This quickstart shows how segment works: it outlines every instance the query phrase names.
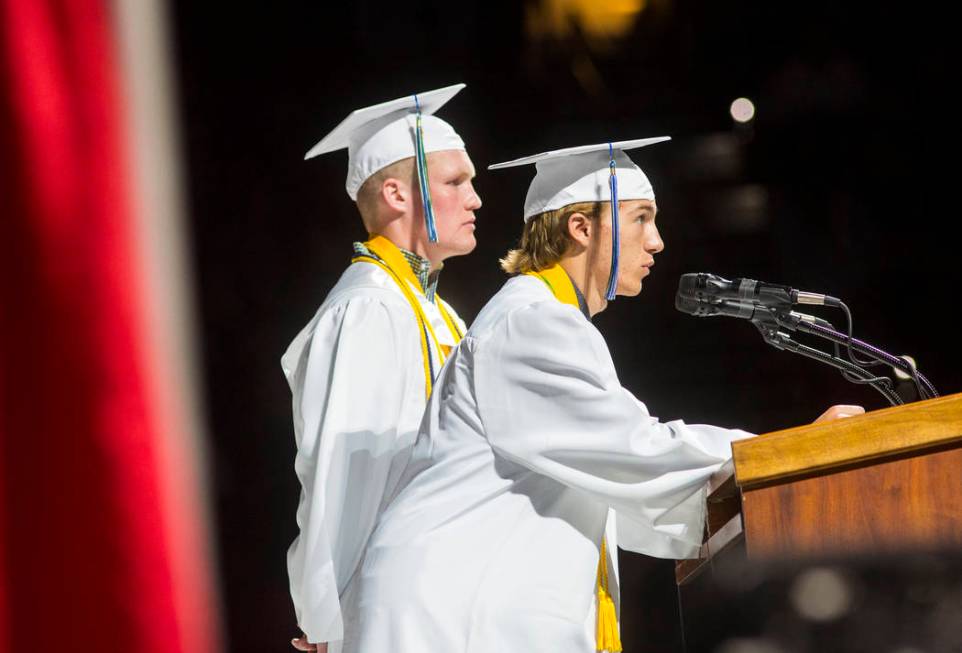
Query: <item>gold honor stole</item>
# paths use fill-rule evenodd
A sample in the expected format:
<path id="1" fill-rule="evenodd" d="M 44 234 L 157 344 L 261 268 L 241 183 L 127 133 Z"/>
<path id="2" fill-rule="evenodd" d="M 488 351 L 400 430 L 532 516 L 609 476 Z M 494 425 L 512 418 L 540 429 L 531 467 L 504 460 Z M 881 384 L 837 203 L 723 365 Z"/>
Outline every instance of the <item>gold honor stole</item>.
<path id="1" fill-rule="evenodd" d="M 425 399 L 430 397 L 436 372 L 439 371 L 451 349 L 449 346 L 441 345 L 412 287 L 423 297 L 423 291 L 410 266 L 398 248 L 389 240 L 382 236 L 373 236 L 363 245 L 376 256 L 359 255 L 352 258 L 352 262 L 362 262 L 374 264 L 392 277 L 413 310 L 419 329 L 425 379 Z M 435 294 L 439 311 L 456 343 L 460 341 L 463 335 L 456 322 L 450 315 L 439 295 Z M 429 338 L 433 341 L 440 360 L 435 368 L 429 344 Z"/>
<path id="2" fill-rule="evenodd" d="M 622 650 L 614 602 L 609 592 L 606 536 L 602 537 L 597 576 L 597 596 L 598 600 L 597 611 L 596 650 L 617 653 Z M 525 273 L 544 282 L 558 301 L 572 306 L 581 311 L 576 291 L 569 276 L 559 264 L 555 265 L 544 270 Z"/>

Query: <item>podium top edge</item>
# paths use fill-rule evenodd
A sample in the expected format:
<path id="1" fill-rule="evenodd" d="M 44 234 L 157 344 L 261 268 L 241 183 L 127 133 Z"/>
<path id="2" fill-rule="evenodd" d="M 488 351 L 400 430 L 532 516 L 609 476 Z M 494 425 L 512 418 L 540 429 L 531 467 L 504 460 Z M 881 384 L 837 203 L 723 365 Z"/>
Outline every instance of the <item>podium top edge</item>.
<path id="1" fill-rule="evenodd" d="M 944 446 L 957 441 L 962 447 L 962 393 L 869 412 L 865 414 L 824 423 L 805 425 L 764 434 L 754 438 L 732 443 L 736 483 L 743 489 L 784 479 L 826 471 L 860 462 Z"/>

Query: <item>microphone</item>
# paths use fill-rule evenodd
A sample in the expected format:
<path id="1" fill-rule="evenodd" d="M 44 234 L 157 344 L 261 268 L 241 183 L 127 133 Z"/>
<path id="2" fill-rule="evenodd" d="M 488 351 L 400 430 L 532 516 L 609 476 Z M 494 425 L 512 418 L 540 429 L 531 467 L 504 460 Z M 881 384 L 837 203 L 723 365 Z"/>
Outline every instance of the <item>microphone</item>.
<path id="1" fill-rule="evenodd" d="M 729 300 L 758 304 L 775 308 L 782 308 L 798 304 L 838 306 L 840 300 L 827 295 L 796 290 L 787 286 L 756 281 L 751 279 L 739 278 L 728 280 L 710 273 L 688 273 L 682 275 L 679 282 L 678 295 L 683 295 L 699 301 Z"/>
<path id="2" fill-rule="evenodd" d="M 825 363 L 841 370 L 845 379 L 858 383 L 867 383 L 882 394 L 894 405 L 904 402 L 891 388 L 891 380 L 886 377 L 878 377 L 861 366 L 873 364 L 854 358 L 853 349 L 875 360 L 907 373 L 915 382 L 921 399 L 939 396 L 931 384 L 912 364 L 851 337 L 851 313 L 841 300 L 827 295 L 801 291 L 785 286 L 738 278 L 730 280 L 708 273 L 688 273 L 681 276 L 675 298 L 675 308 L 684 313 L 698 317 L 727 316 L 750 320 L 762 335 L 765 342 L 777 348 Z M 796 304 L 826 305 L 842 308 L 849 322 L 848 335 L 836 331 L 831 323 L 819 317 L 792 311 L 791 307 Z M 836 356 L 796 342 L 783 330 L 800 332 L 825 338 L 835 343 Z M 842 359 L 838 353 L 839 344 L 848 346 L 850 361 Z"/>
<path id="3" fill-rule="evenodd" d="M 764 305 L 746 302 L 722 300 L 700 300 L 685 294 L 680 290 L 676 293 L 675 304 L 676 309 L 684 313 L 698 317 L 726 316 L 747 319 L 757 324 L 763 324 L 796 330 L 800 323 L 812 324 L 825 328 L 833 328 L 829 322 L 815 316 L 782 309 L 774 309 Z"/>
<path id="4" fill-rule="evenodd" d="M 770 316 L 770 312 L 766 307 L 744 302 L 720 300 L 708 301 L 685 295 L 680 288 L 675 297 L 675 308 L 684 313 L 698 317 L 725 316 L 754 320 L 759 319 L 766 319 Z"/>

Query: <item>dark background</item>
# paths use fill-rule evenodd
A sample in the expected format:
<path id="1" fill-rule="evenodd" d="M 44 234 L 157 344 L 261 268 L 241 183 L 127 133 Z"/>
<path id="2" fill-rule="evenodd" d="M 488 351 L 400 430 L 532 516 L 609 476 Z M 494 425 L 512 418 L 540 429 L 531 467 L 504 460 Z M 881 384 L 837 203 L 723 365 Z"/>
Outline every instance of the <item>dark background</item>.
<path id="1" fill-rule="evenodd" d="M 595 38 L 572 22 L 566 36 L 537 35 L 539 2 L 398 2 L 216 4 L 175 1 L 174 28 L 188 163 L 193 252 L 197 272 L 220 558 L 230 651 L 285 651 L 297 630 L 287 589 L 285 552 L 295 532 L 297 494 L 289 393 L 278 362 L 288 343 L 311 316 L 350 259 L 352 242 L 365 236 L 344 187 L 346 153 L 303 162 L 303 153 L 353 109 L 461 81 L 468 87 L 439 113 L 460 131 L 479 170 L 478 249 L 469 257 L 448 261 L 440 290 L 468 322 L 505 280 L 496 262 L 520 234 L 522 201 L 534 169 L 486 172 L 491 163 L 559 147 L 668 134 L 675 140 L 631 154 L 657 187 L 660 227 L 667 246 L 639 298 L 619 299 L 594 321 L 607 338 L 623 382 L 658 416 L 766 431 L 810 421 L 832 403 L 859 403 L 872 410 L 885 404 L 874 391 L 846 383 L 836 372 L 766 346 L 749 323 L 730 319 L 699 320 L 673 311 L 678 275 L 692 270 L 751 277 L 840 296 L 854 309 L 856 335 L 898 354 L 911 353 L 942 393 L 960 391 L 960 353 L 953 319 L 956 287 L 957 124 L 950 98 L 957 83 L 957 39 L 949 18 L 919 4 L 869 7 L 832 2 L 783 3 L 650 1 L 620 38 Z M 672 563 L 622 553 L 624 638 L 628 652 L 681 650 Z M 759 112 L 751 125 L 735 125 L 728 106 L 739 95 L 753 99 Z"/>

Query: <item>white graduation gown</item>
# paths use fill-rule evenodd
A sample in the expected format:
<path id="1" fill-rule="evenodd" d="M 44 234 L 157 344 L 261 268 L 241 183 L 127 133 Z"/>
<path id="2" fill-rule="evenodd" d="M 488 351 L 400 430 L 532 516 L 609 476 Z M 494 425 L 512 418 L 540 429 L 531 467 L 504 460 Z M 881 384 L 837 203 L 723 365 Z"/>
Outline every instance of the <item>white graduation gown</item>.
<path id="1" fill-rule="evenodd" d="M 426 404 L 424 367 L 418 326 L 412 308 L 393 279 L 373 263 L 355 262 L 348 267 L 311 321 L 294 340 L 282 358 L 282 366 L 292 391 L 296 446 L 295 470 L 302 487 L 296 519 L 300 532 L 287 553 L 291 594 L 300 627 L 311 642 L 335 642 L 342 639 L 344 618 L 340 599 L 357 567 L 383 501 L 396 478 L 390 476 L 392 457 L 412 444 Z M 436 305 L 430 302 L 411 284 L 442 346 L 456 343 Z M 432 341 L 431 345 L 435 376 L 440 371 L 439 356 Z M 444 304 L 463 332 L 464 326 L 452 308 Z"/>
<path id="2" fill-rule="evenodd" d="M 620 384 L 604 338 L 576 308 L 557 301 L 542 281 L 526 275 L 510 279 L 485 307 L 442 371 L 396 494 L 382 515 L 371 539 L 352 597 L 359 620 L 348 626 L 344 651 L 408 653 L 562 653 L 595 651 L 596 578 L 601 540 L 607 525 L 609 552 L 616 546 L 663 557 L 689 557 L 696 552 L 704 529 L 704 484 L 731 454 L 730 441 L 751 436 L 743 431 L 659 421 Z M 617 605 L 617 582 L 610 588 Z M 617 513 L 617 532 L 609 514 Z"/>

